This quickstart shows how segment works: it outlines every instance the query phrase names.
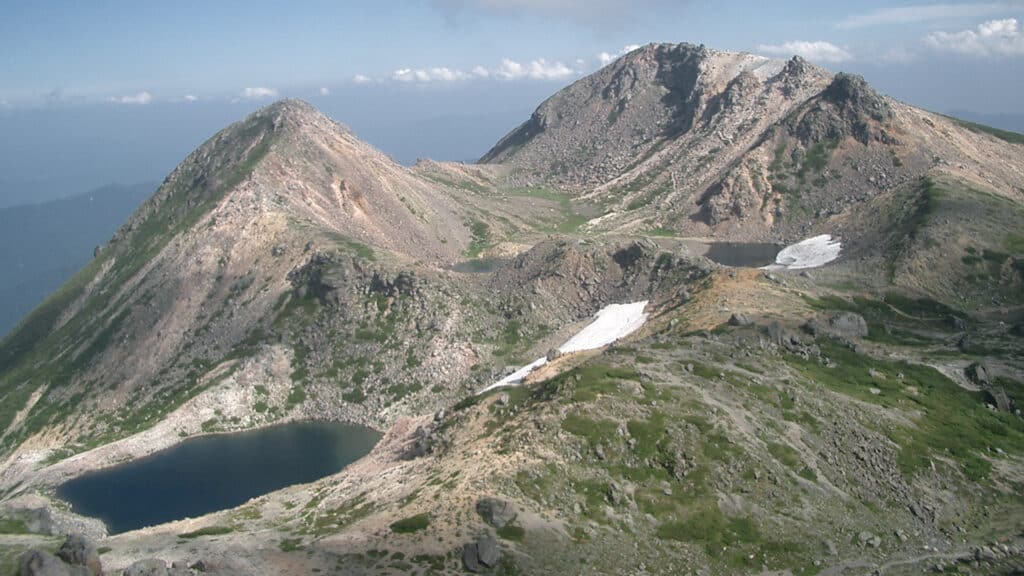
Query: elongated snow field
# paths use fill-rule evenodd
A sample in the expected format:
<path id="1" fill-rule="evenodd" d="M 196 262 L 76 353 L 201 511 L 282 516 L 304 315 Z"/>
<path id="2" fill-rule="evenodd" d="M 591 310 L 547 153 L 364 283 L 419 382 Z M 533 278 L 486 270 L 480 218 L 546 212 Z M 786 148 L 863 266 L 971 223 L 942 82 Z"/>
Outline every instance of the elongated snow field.
<path id="1" fill-rule="evenodd" d="M 596 313 L 593 321 L 559 347 L 560 352 L 569 353 L 600 348 L 632 333 L 644 325 L 648 317 L 644 310 L 648 302 L 647 300 L 633 303 L 608 305 Z M 541 357 L 511 374 L 479 391 L 478 395 L 496 388 L 520 384 L 533 370 L 547 363 L 546 357 Z"/>
<path id="2" fill-rule="evenodd" d="M 841 242 L 832 239 L 831 235 L 825 234 L 810 238 L 789 246 L 781 250 L 776 257 L 776 262 L 763 268 L 769 270 L 793 270 L 819 267 L 837 259 L 841 251 Z"/>

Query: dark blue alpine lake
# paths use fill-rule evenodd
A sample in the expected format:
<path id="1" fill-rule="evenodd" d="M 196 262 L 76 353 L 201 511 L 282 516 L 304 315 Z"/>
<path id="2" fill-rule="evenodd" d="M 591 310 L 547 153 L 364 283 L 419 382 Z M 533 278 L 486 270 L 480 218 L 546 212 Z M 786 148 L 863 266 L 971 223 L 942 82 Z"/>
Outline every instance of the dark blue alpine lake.
<path id="1" fill-rule="evenodd" d="M 57 496 L 71 504 L 75 513 L 102 519 L 113 534 L 238 506 L 254 497 L 291 485 L 309 482 L 335 473 L 369 452 L 382 435 L 367 427 L 346 424 L 302 422 L 285 424 L 258 430 L 206 436 L 186 440 L 175 446 L 138 460 L 84 475 L 69 481 L 58 488 Z"/>

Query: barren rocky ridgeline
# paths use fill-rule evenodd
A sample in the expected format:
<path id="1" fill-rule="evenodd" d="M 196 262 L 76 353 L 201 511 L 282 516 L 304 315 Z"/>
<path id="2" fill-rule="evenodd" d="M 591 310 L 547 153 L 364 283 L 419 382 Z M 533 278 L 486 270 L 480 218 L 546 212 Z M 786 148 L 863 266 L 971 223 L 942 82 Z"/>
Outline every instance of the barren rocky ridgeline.
<path id="1" fill-rule="evenodd" d="M 26 547 L 59 548 L 63 532 L 86 533 L 96 552 L 31 557 L 69 571 L 68 558 L 97 557 L 110 574 L 146 557 L 177 564 L 174 573 L 274 574 L 496 571 L 500 573 L 915 573 L 942 565 L 985 574 L 1021 569 L 1024 426 L 1017 408 L 1023 372 L 1024 164 L 1021 144 L 882 97 L 856 76 L 832 75 L 799 59 L 784 62 L 684 45 L 643 47 L 555 95 L 475 166 L 424 161 L 407 170 L 302 102 L 281 101 L 220 132 L 190 156 L 83 271 L 36 311 L 0 347 L 3 530 L 55 536 L 0 535 L 7 570 Z M 86 471 L 147 454 L 196 434 L 242 429 L 307 418 L 362 422 L 387 432 L 374 452 L 338 475 L 257 498 L 243 507 L 114 536 L 51 499 L 55 484 Z M 722 268 L 697 255 L 684 237 L 793 241 L 818 232 L 841 234 L 845 249 L 840 262 L 801 274 Z M 556 346 L 605 304 L 651 299 L 646 328 L 605 350 L 562 356 L 517 388 L 476 396 L 473 392 Z"/>

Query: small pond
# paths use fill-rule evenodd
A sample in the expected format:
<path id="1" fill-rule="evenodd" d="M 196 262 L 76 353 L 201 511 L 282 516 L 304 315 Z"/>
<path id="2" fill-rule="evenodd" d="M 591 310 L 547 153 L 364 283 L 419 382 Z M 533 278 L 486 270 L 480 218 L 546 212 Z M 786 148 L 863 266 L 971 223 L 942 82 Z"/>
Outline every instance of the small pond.
<path id="1" fill-rule="evenodd" d="M 780 245 L 768 243 L 714 242 L 705 244 L 707 248 L 703 255 L 709 259 L 721 265 L 733 267 L 746 267 L 757 268 L 774 263 L 777 255 L 782 248 Z"/>
<path id="2" fill-rule="evenodd" d="M 451 271 L 462 273 L 481 274 L 493 272 L 502 266 L 507 261 L 499 258 L 480 258 L 478 259 L 467 260 L 456 263 L 450 267 Z"/>
<path id="3" fill-rule="evenodd" d="M 57 488 L 57 496 L 70 503 L 75 513 L 102 519 L 113 534 L 238 506 L 252 498 L 294 484 L 306 483 L 335 473 L 368 453 L 380 439 L 381 433 L 366 427 L 339 423 L 302 422 L 285 424 L 258 430 L 198 437 L 138 460 L 87 474 L 69 481 Z"/>

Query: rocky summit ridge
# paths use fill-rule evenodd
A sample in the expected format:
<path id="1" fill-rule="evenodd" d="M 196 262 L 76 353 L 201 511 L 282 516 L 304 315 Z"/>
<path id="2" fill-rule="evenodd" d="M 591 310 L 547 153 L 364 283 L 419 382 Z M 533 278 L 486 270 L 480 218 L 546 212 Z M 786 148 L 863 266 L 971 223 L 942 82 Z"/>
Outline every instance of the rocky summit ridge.
<path id="1" fill-rule="evenodd" d="M 220 131 L 188 156 L 82 271 L 32 313 L 0 345 L 0 572 L 167 574 L 447 573 L 560 574 L 916 573 L 947 570 L 1007 574 L 1023 568 L 1024 423 L 1019 409 L 1024 383 L 1024 148 L 1016 136 L 920 110 L 880 94 L 858 76 L 831 72 L 800 59 L 776 60 L 693 45 L 650 44 L 557 92 L 475 164 L 424 161 L 404 168 L 305 102 L 281 100 Z M 306 419 L 358 422 L 385 433 L 373 452 L 336 475 L 255 498 L 239 507 L 111 536 L 100 521 L 78 515 L 53 495 L 56 485 L 90 471 L 143 457 L 186 438 Z M 821 268 L 793 271 L 728 267 L 713 263 L 707 241 L 769 241 L 790 244 L 819 233 L 840 237 L 841 257 Z M 645 325 L 609 347 L 563 354 L 557 349 L 607 305 L 645 301 Z M 476 394 L 539 357 L 547 361 L 517 386 Z"/>
<path id="2" fill-rule="evenodd" d="M 1019 200 L 1020 174 L 1005 168 L 1015 165 L 1016 149 L 986 134 L 971 131 L 944 117 L 919 110 L 879 94 L 858 75 L 834 74 L 796 57 L 786 62 L 743 53 L 722 52 L 688 44 L 651 44 L 629 53 L 593 75 L 581 79 L 545 101 L 528 121 L 501 140 L 481 161 L 511 167 L 514 180 L 524 185 L 551 185 L 597 207 L 605 217 L 589 225 L 595 230 L 636 232 L 663 229 L 690 236 L 725 236 L 790 241 L 828 230 L 846 233 L 847 221 L 862 208 L 866 200 L 914 184 L 932 171 L 958 172 L 957 177 L 998 180 L 997 186 Z M 984 158 L 996 153 L 998 163 Z"/>

